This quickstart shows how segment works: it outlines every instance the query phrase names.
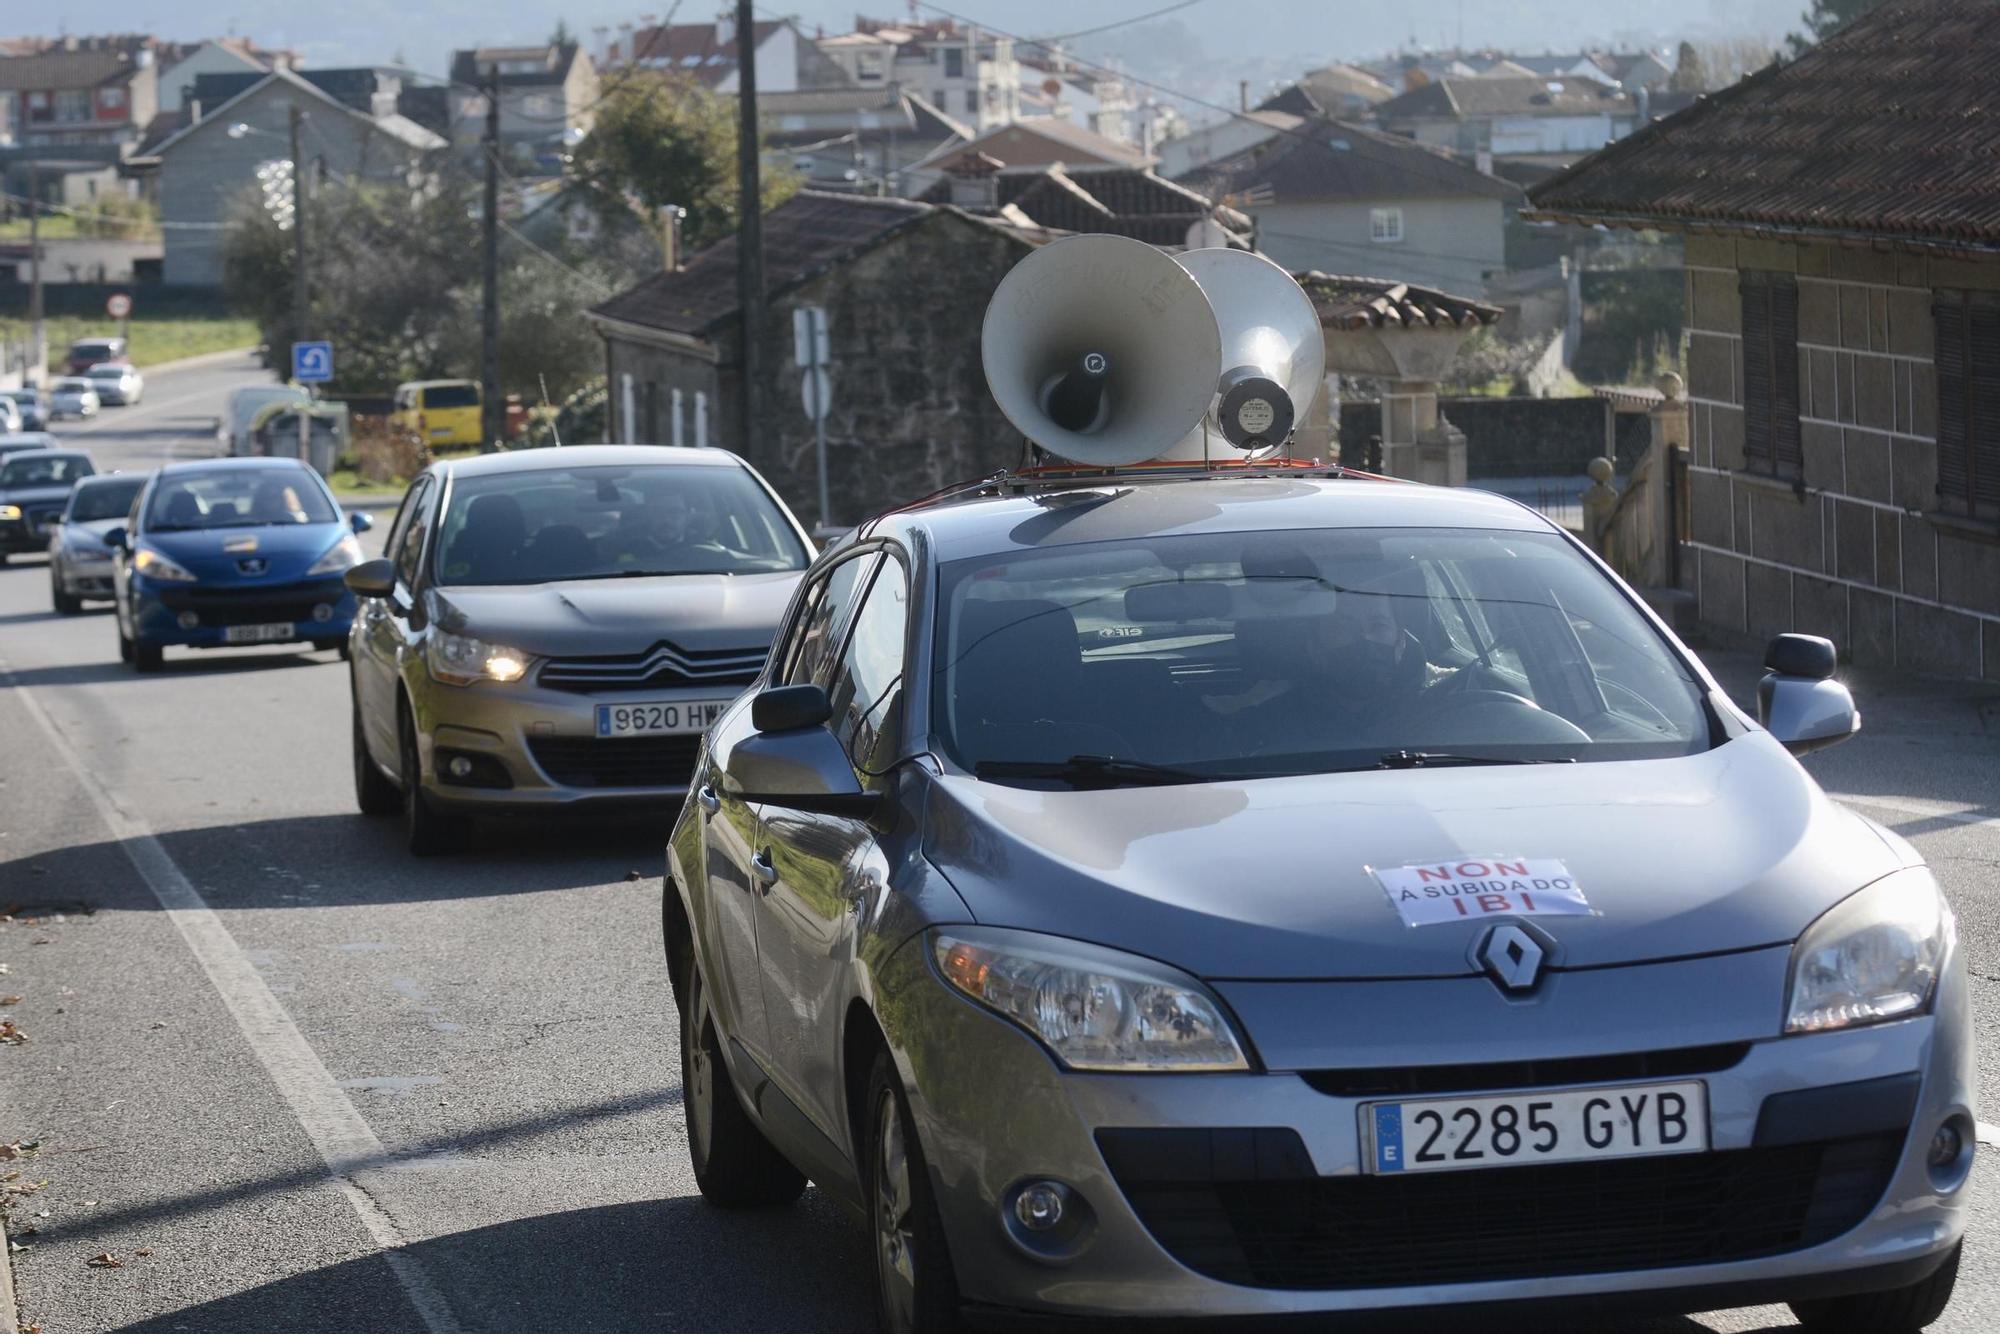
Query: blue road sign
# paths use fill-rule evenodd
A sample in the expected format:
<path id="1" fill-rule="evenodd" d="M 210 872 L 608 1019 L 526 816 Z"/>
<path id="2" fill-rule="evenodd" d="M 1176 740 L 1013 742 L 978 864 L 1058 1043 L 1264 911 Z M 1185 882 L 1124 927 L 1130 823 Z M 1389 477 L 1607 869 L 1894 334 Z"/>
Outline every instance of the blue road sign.
<path id="1" fill-rule="evenodd" d="M 334 362 L 332 344 L 328 341 L 295 342 L 292 346 L 292 378 L 301 383 L 316 383 L 329 381 L 333 376 Z"/>

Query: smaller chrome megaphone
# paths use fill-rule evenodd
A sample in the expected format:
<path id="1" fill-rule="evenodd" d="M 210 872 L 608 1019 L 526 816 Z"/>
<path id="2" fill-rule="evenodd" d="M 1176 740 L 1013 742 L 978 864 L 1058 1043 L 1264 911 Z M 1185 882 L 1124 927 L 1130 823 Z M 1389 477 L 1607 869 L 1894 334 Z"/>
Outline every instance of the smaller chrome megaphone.
<path id="1" fill-rule="evenodd" d="M 1203 248 L 1179 254 L 1176 261 L 1197 279 L 1215 314 L 1222 344 L 1214 407 L 1191 433 L 1158 457 L 1181 460 L 1257 458 L 1277 451 L 1311 408 L 1325 374 L 1324 335 L 1310 298 L 1288 272 L 1261 256 L 1237 249 Z"/>

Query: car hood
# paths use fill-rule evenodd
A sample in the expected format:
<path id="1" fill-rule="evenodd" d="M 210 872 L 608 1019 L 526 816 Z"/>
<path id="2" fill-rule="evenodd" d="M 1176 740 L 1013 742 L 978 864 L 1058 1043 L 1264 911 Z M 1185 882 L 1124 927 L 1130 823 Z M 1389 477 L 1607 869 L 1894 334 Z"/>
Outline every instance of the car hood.
<path id="1" fill-rule="evenodd" d="M 344 523 L 322 523 L 229 527 L 182 531 L 146 530 L 139 540 L 204 580 L 285 582 L 305 578 L 306 570 L 349 530 Z M 267 563 L 262 573 L 245 572 L 240 562 L 259 558 Z"/>
<path id="2" fill-rule="evenodd" d="M 125 526 L 126 520 L 123 516 L 84 521 L 69 520 L 64 526 L 70 533 L 86 535 L 101 544 L 106 533 L 112 528 Z"/>
<path id="3" fill-rule="evenodd" d="M 738 575 L 700 574 L 619 579 L 574 580 L 528 585 L 441 588 L 432 592 L 434 618 L 446 629 L 501 643 L 537 656 L 591 656 L 641 652 L 666 639 L 690 651 L 768 648 L 802 571 Z"/>
<path id="4" fill-rule="evenodd" d="M 1086 939 L 1171 963 L 1206 978 L 1400 978 L 1466 975 L 1476 971 L 1468 956 L 1490 920 L 1406 926 L 1371 870 L 1481 858 L 1559 859 L 1583 892 L 1594 915 L 1534 918 L 1557 943 L 1553 967 L 1590 967 L 1737 950 L 1788 942 L 1835 901 L 1907 860 L 1864 820 L 1831 802 L 1769 734 L 1756 731 L 1699 755 L 1665 760 L 1332 774 L 1245 782 L 1086 791 L 1030 791 L 949 775 L 935 779 L 926 822 L 926 850 L 980 922 Z"/>

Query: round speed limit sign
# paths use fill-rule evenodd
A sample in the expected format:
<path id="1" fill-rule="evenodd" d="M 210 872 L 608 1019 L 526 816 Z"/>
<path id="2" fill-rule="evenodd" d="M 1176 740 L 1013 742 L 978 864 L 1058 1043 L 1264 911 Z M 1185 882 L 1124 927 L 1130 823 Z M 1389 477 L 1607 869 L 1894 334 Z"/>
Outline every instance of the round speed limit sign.
<path id="1" fill-rule="evenodd" d="M 114 293 L 107 299 L 106 308 L 107 315 L 114 319 L 125 319 L 132 311 L 132 299 L 127 293 Z"/>

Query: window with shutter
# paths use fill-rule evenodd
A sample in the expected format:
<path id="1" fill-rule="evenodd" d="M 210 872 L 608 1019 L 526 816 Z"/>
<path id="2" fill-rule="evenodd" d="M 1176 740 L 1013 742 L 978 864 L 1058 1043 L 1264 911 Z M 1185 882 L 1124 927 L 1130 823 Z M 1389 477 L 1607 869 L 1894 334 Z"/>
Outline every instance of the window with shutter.
<path id="1" fill-rule="evenodd" d="M 1797 342 L 1797 287 L 1793 275 L 1745 269 L 1740 276 L 1746 466 L 1752 470 L 1795 478 L 1802 473 L 1802 440 L 1799 421 L 1799 358 Z"/>
<path id="2" fill-rule="evenodd" d="M 1966 515 L 2000 518 L 2000 295 L 1960 292 L 1938 292 L 1934 307 L 1936 323 L 1935 361 L 1938 396 L 1938 494 L 1941 509 Z"/>

